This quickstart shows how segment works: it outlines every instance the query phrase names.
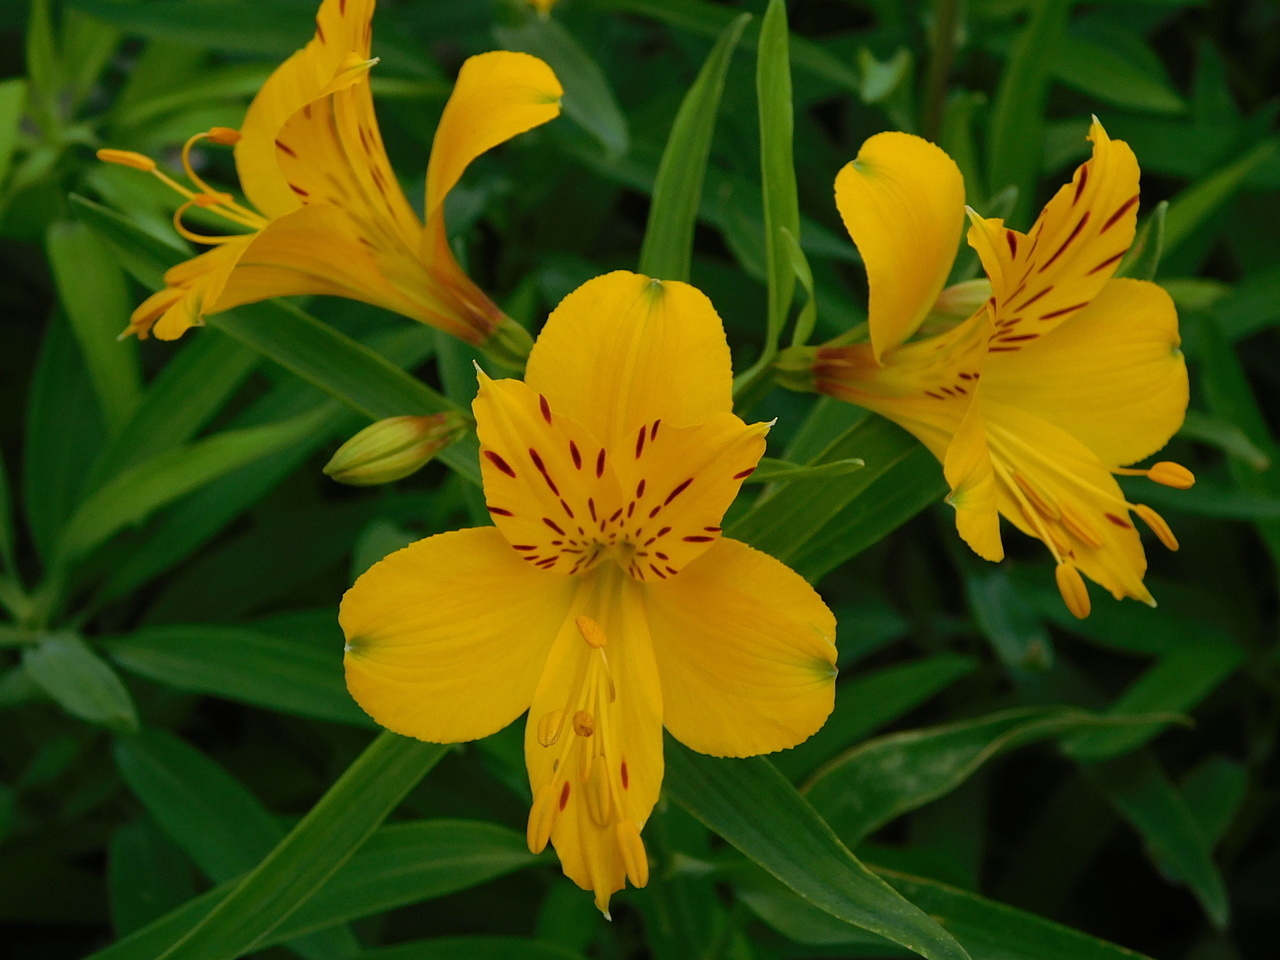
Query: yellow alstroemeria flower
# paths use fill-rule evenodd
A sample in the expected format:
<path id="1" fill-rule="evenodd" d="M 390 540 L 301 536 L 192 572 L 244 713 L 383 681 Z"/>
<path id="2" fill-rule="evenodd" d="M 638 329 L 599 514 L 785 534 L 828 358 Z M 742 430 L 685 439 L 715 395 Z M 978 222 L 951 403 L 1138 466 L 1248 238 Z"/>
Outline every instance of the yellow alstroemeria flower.
<path id="1" fill-rule="evenodd" d="M 434 742 L 466 741 L 492 735 L 528 710 L 524 748 L 533 795 L 527 840 L 534 853 L 553 843 L 567 876 L 594 894 L 601 912 L 626 880 L 643 887 L 649 870 L 640 832 L 657 800 L 663 776 L 662 727 L 693 750 L 720 756 L 750 756 L 797 745 L 820 727 L 834 705 L 835 619 L 810 585 L 779 561 L 721 535 L 721 517 L 764 451 L 768 424 L 747 425 L 732 413 L 730 356 L 720 319 L 705 296 L 688 285 L 617 272 L 587 282 L 555 309 L 531 352 L 525 381 L 481 379 L 475 407 L 486 501 L 496 526 L 433 535 L 389 556 L 360 577 L 341 602 L 348 688 L 369 715 L 394 732 Z"/>
<path id="2" fill-rule="evenodd" d="M 1169 549 L 1178 548 L 1169 526 L 1149 506 L 1129 503 L 1112 475 L 1141 475 L 1183 489 L 1195 481 L 1185 467 L 1165 462 L 1143 471 L 1124 468 L 1159 451 L 1182 424 L 1188 401 L 1188 384 L 1173 301 L 1154 283 L 1112 277 L 1135 235 L 1140 170 L 1127 143 L 1110 140 L 1096 119 L 1090 133 L 1094 153 L 1049 202 L 1027 235 L 969 211 L 968 242 L 977 250 L 989 279 L 976 312 L 948 332 L 910 341 L 931 312 L 953 312 L 973 296 L 972 282 L 944 290 L 965 220 L 964 184 L 957 166 L 940 148 L 918 137 L 894 132 L 872 136 L 836 179 L 836 203 L 867 268 L 870 344 L 818 348 L 800 356 L 808 386 L 880 413 L 916 435 L 943 464 L 960 535 L 976 553 L 992 562 L 1004 558 L 998 515 L 1045 543 L 1057 562 L 1057 582 L 1068 608 L 1081 618 L 1091 605 L 1081 572 L 1116 596 L 1155 603 L 1143 582 L 1147 561 L 1130 511 L 1146 522 Z"/>
<path id="3" fill-rule="evenodd" d="M 406 315 L 483 348 L 509 363 L 521 364 L 530 347 L 527 333 L 502 313 L 463 272 L 448 247 L 443 201 L 470 163 L 486 150 L 558 116 L 562 88 L 550 67 L 527 54 L 495 51 L 465 61 L 437 129 L 427 170 L 424 225 L 406 199 L 391 168 L 373 110 L 369 79 L 373 0 L 324 0 L 317 15 L 315 37 L 271 75 L 249 107 L 241 131 L 219 128 L 190 137 L 181 154 L 192 190 L 161 173 L 151 159 L 127 151 L 100 150 L 101 159 L 150 171 L 186 198 L 173 220 L 183 237 L 212 248 L 166 273 L 166 287 L 137 307 L 126 333 L 174 340 L 209 314 L 276 296 L 326 294 L 361 300 Z M 236 167 L 249 207 L 210 187 L 191 167 L 190 149 L 204 140 L 234 146 Z M 183 215 L 193 205 L 220 216 L 237 232 L 224 236 L 197 235 L 182 224 Z"/>

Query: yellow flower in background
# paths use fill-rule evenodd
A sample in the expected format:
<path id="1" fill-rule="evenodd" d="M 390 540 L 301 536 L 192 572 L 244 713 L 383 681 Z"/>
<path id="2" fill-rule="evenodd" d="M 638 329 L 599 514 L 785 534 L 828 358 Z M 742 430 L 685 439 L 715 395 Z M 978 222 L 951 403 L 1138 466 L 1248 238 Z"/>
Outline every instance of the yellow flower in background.
<path id="1" fill-rule="evenodd" d="M 817 731 L 833 707 L 835 620 L 811 586 L 779 561 L 721 535 L 721 517 L 765 450 L 766 424 L 747 425 L 732 413 L 730 355 L 720 319 L 706 297 L 689 285 L 616 272 L 585 283 L 554 310 L 531 353 L 525 381 L 481 379 L 475 407 L 486 502 L 496 525 L 431 536 L 385 558 L 360 577 L 341 603 L 348 688 L 368 714 L 392 731 L 434 742 L 466 741 L 493 734 L 528 710 L 524 750 L 534 799 L 527 830 L 531 851 L 554 844 L 566 874 L 594 896 L 601 911 L 627 878 L 637 887 L 647 883 L 648 865 L 640 833 L 657 799 L 663 775 L 662 727 L 693 750 L 720 756 L 748 756 L 793 746 Z"/>
<path id="2" fill-rule="evenodd" d="M 1123 141 L 1111 141 L 1095 119 L 1090 134 L 1094 154 L 1047 205 L 1027 235 L 969 211 L 968 242 L 977 250 L 989 280 L 980 306 L 966 320 L 935 336 L 911 340 L 926 319 L 972 300 L 973 282 L 944 290 L 965 222 L 964 187 L 959 169 L 941 149 L 911 134 L 885 133 L 870 138 L 836 180 L 837 205 L 867 268 L 870 344 L 811 349 L 804 360 L 812 388 L 878 412 L 916 435 L 943 464 L 960 535 L 976 553 L 992 562 L 1004 558 L 998 515 L 1045 543 L 1057 563 L 1057 583 L 1074 615 L 1087 616 L 1091 605 L 1081 572 L 1120 598 L 1127 596 L 1155 604 L 1143 581 L 1147 560 L 1130 512 L 1144 520 L 1170 550 L 1178 545 L 1166 522 L 1147 506 L 1129 503 L 1112 475 L 1140 475 L 1183 489 L 1195 482 L 1189 470 L 1164 462 L 1147 471 L 1123 468 L 1157 452 L 1181 425 L 1188 402 L 1188 385 L 1173 302 L 1156 284 L 1112 276 L 1135 236 L 1139 173 L 1133 153 Z"/>
<path id="3" fill-rule="evenodd" d="M 272 297 L 324 293 L 361 300 L 427 323 L 518 366 L 528 352 L 529 336 L 490 301 L 459 267 L 447 243 L 443 200 L 477 155 L 560 114 L 561 85 L 545 62 L 525 54 L 498 51 L 469 58 L 463 65 L 436 132 L 427 171 L 424 225 L 406 199 L 390 166 L 375 117 L 369 85 L 372 0 L 325 0 L 317 13 L 315 38 L 276 69 L 252 102 L 240 131 L 218 128 L 193 136 L 183 148 L 183 163 L 192 190 L 165 176 L 149 159 L 126 151 L 103 150 L 100 158 L 150 171 L 187 198 L 173 218 L 179 234 L 212 249 L 168 271 L 165 286 L 134 311 L 127 333 L 174 340 L 209 314 Z M 234 146 L 236 166 L 248 207 L 209 186 L 191 167 L 190 149 L 203 140 Z M 184 227 L 183 216 L 193 205 L 220 216 L 237 232 L 224 236 L 203 236 Z"/>

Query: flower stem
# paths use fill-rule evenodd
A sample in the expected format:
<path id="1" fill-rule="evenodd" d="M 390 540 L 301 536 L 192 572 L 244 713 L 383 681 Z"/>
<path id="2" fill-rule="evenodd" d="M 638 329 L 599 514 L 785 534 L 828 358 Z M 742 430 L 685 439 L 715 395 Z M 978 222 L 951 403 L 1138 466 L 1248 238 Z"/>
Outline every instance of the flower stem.
<path id="1" fill-rule="evenodd" d="M 953 59 L 960 0 L 937 0 L 932 41 L 932 52 L 926 82 L 926 89 L 922 123 L 922 134 L 927 139 L 936 141 L 941 129 L 947 90 L 947 83 Z"/>

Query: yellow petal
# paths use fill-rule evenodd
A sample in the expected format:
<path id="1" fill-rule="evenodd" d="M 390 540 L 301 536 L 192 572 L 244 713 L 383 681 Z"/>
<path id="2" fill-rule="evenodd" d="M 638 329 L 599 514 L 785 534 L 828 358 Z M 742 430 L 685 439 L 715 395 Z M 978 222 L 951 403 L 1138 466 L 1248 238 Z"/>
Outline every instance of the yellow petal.
<path id="1" fill-rule="evenodd" d="M 645 601 L 662 686 L 666 726 L 675 737 L 694 750 L 718 756 L 749 756 L 794 746 L 816 732 L 834 706 L 835 619 L 816 592 L 802 578 L 780 562 L 737 541 L 724 538 L 675 578 L 646 586 Z"/>
<path id="2" fill-rule="evenodd" d="M 946 452 L 943 471 L 951 490 L 948 501 L 956 511 L 957 529 L 962 539 L 980 556 L 995 563 L 1003 559 L 1004 553 L 1000 535 L 996 477 L 985 435 L 981 398 L 975 398 Z"/>
<path id="3" fill-rule="evenodd" d="M 964 183 L 958 167 L 944 151 L 924 139 L 904 133 L 891 132 L 874 135 L 864 143 L 856 159 L 839 172 L 835 186 L 837 207 L 866 267 L 869 286 L 869 326 L 876 360 L 909 338 L 931 310 L 948 277 L 957 252 L 964 221 Z"/>
<path id="4" fill-rule="evenodd" d="M 633 438 L 640 424 L 660 420 L 669 427 L 700 423 L 716 412 L 732 412 L 732 379 L 730 354 L 720 318 L 706 296 L 686 283 L 657 281 L 620 270 L 591 280 L 567 296 L 550 316 L 530 356 L 526 377 L 530 386 L 550 399 L 552 406 L 584 424 L 607 448 L 622 447 Z"/>
<path id="5" fill-rule="evenodd" d="M 137 333 L 141 338 L 152 332 L 160 340 L 175 340 L 191 327 L 202 325 L 205 315 L 216 312 L 215 306 L 239 261 L 255 236 L 250 234 L 226 241 L 168 270 L 165 275 L 166 287 L 143 302 L 133 313 L 127 333 Z"/>
<path id="6" fill-rule="evenodd" d="M 984 395 L 982 407 L 988 445 L 997 472 L 1000 512 L 1024 532 L 1045 542 L 1059 560 L 1068 560 L 1085 575 L 1110 591 L 1117 599 L 1128 596 L 1149 604 L 1154 602 L 1143 581 L 1147 563 L 1139 535 L 1130 518 L 1128 504 L 1110 471 L 1090 450 L 1065 431 L 1034 414 L 1011 405 L 993 402 Z"/>
<path id="7" fill-rule="evenodd" d="M 766 424 L 748 425 L 731 413 L 719 413 L 695 426 L 675 427 L 658 420 L 640 425 L 631 441 L 614 450 L 613 463 L 626 505 L 617 523 L 623 536 L 634 548 L 632 553 L 620 552 L 617 561 L 639 580 L 664 580 L 707 551 L 720 536 L 722 518 L 744 481 L 754 470 L 765 449 Z"/>
<path id="8" fill-rule="evenodd" d="M 1015 352 L 1042 336 L 1089 304 L 1110 278 L 1133 241 L 1137 217 L 1139 169 L 1133 153 L 1123 141 L 1111 141 L 1096 119 L 1089 135 L 1094 144 L 1092 158 L 1077 169 L 1071 183 L 1061 188 L 1026 235 L 1005 227 L 1002 220 L 974 218 L 968 235 L 969 243 L 977 250 L 993 286 L 995 331 L 992 352 Z"/>
<path id="9" fill-rule="evenodd" d="M 275 142 L 286 121 L 305 106 L 323 95 L 336 78 L 341 78 L 350 62 L 368 60 L 374 0 L 324 0 L 316 16 L 316 34 L 306 47 L 294 54 L 272 73 L 250 105 L 241 129 L 242 136 L 235 149 L 237 169 L 245 195 L 264 214 L 273 217 L 297 208 L 299 200 L 278 168 L 277 157 L 280 152 Z"/>
<path id="10" fill-rule="evenodd" d="M 343 598 L 339 618 L 347 640 L 345 663 L 348 688 L 361 707 L 381 725 L 398 733 L 434 742 L 452 742 L 482 738 L 506 726 L 530 705 L 547 653 L 564 622 L 577 581 L 537 570 L 519 561 L 497 529 L 481 528 L 451 532 L 424 539 L 383 559 L 361 576 Z"/>
<path id="11" fill-rule="evenodd" d="M 1088 447 L 1107 466 L 1135 463 L 1161 449 L 1183 422 L 1189 396 L 1185 361 L 1180 350 L 1176 311 L 1168 294 L 1156 284 L 1135 280 L 1109 280 L 1089 306 L 1022 351 L 991 356 L 984 370 L 983 395 L 1005 404 L 1017 406 L 1060 427 Z"/>
<path id="12" fill-rule="evenodd" d="M 495 51 L 468 58 L 463 64 L 435 135 L 426 180 L 426 218 L 429 225 L 449 192 L 472 161 L 483 153 L 521 133 L 559 116 L 563 90 L 553 71 L 540 59 L 523 53 Z"/>
<path id="13" fill-rule="evenodd" d="M 538 684 L 526 729 L 525 755 L 536 804 L 529 821 L 532 848 L 546 835 L 554 845 L 566 875 L 583 888 L 594 892 L 598 908 L 607 913 L 609 897 L 629 878 L 640 884 L 648 878 L 638 835 L 658 798 L 663 772 L 662 743 L 662 697 L 641 596 L 646 586 L 630 579 L 613 564 L 605 564 L 582 577 L 570 579 L 580 585 L 569 615 L 555 643 Z M 578 713 L 590 714 L 592 724 L 573 722 Z M 604 646 L 596 646 L 595 630 L 604 638 Z"/>
<path id="14" fill-rule="evenodd" d="M 559 573 L 580 573 L 592 568 L 621 536 L 622 500 L 609 452 L 581 425 L 566 416 L 521 381 L 509 379 L 495 381 L 480 373 L 480 391 L 473 405 L 481 451 L 481 466 L 487 504 L 497 526 L 527 563 Z"/>

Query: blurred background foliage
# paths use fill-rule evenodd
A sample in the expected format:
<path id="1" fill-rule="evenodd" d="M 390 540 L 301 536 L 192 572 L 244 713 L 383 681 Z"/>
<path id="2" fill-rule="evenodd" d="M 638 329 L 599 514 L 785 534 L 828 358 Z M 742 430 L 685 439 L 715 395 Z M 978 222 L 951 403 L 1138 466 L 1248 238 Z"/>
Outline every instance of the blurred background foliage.
<path id="1" fill-rule="evenodd" d="M 319 469 L 338 444 L 373 418 L 467 405 L 474 390 L 470 352 L 430 330 L 357 303 L 325 299 L 239 309 L 174 343 L 115 341 L 132 308 L 184 252 L 169 224 L 174 199 L 149 177 L 92 159 L 99 145 L 142 151 L 174 167 L 185 137 L 214 125 L 237 127 L 257 86 L 312 33 L 313 0 L 11 0 L 0 6 L 0 267 L 6 301 L 0 364 L 0 850 L 0 938 L 13 958 L 293 955 L 308 959 L 898 957 L 909 952 L 846 922 L 859 908 L 792 893 L 839 888 L 853 863 L 813 810 L 867 866 L 951 932 L 975 960 L 1121 960 L 1124 947 L 1169 960 L 1270 959 L 1280 932 L 1280 649 L 1278 638 L 1280 323 L 1280 5 L 1273 0 L 940 0 L 793 0 L 789 6 L 802 248 L 812 269 L 819 342 L 864 319 L 865 283 L 832 203 L 832 178 L 870 133 L 901 128 L 935 137 L 963 167 L 972 207 L 1021 227 L 1086 154 L 1089 115 L 1134 147 L 1143 171 L 1144 249 L 1129 267 L 1162 283 L 1179 303 L 1194 399 L 1171 453 L 1200 476 L 1192 492 L 1143 491 L 1175 523 L 1182 551 L 1151 555 L 1156 610 L 1102 598 L 1084 622 L 1064 610 L 1039 544 L 1017 541 L 999 568 L 968 555 L 955 535 L 936 463 L 897 430 L 846 407 L 765 388 L 752 392 L 753 415 L 778 419 L 769 456 L 799 463 L 866 460 L 744 494 L 733 530 L 817 581 L 839 617 L 842 676 L 836 714 L 816 738 L 765 763 L 707 763 L 669 744 L 668 795 L 644 833 L 655 865 L 651 886 L 616 897 L 612 925 L 522 837 L 528 801 L 518 729 L 454 750 L 399 755 L 369 744 L 375 730 L 344 691 L 336 602 L 356 574 L 412 538 L 483 521 L 472 448 L 461 446 L 411 479 L 369 491 L 337 487 Z M 722 95 L 695 104 L 702 130 L 715 117 L 689 275 L 723 314 L 740 371 L 759 358 L 768 308 L 755 66 L 763 2 L 564 0 L 543 20 L 517 0 L 384 0 L 375 19 L 375 101 L 394 165 L 417 202 L 435 123 L 463 57 L 498 46 L 541 54 L 567 86 L 564 117 L 481 159 L 450 198 L 450 228 L 473 277 L 531 329 L 575 285 L 610 268 L 635 268 L 660 160 L 677 110 L 718 37 L 728 66 Z M 220 915 L 240 940 L 167 949 L 311 812 L 255 877 L 298 909 Z M 308 875 L 289 851 L 337 850 L 305 894 L 283 881 Z M 211 148 L 196 157 L 208 180 L 235 186 L 229 152 Z"/>

